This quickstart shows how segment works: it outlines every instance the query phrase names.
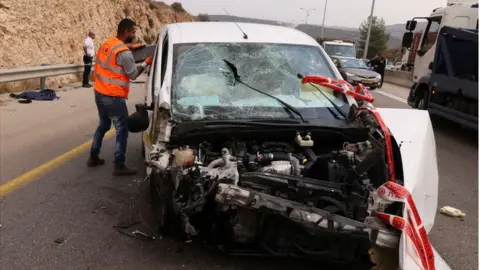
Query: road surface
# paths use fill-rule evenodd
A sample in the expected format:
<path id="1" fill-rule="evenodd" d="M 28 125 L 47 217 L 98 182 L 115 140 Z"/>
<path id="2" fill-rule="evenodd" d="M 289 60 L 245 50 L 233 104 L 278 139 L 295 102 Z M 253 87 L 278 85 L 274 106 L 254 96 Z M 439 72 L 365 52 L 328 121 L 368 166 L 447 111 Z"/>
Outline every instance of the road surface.
<path id="1" fill-rule="evenodd" d="M 59 93 L 61 99 L 57 101 L 34 102 L 30 104 L 19 104 L 13 101 L 0 101 L 0 193 L 7 193 L 0 202 L 0 269 L 214 269 L 297 269 L 299 265 L 293 260 L 278 260 L 254 258 L 233 258 L 220 255 L 217 251 L 196 245 L 186 246 L 182 253 L 170 239 L 159 239 L 149 242 L 127 237 L 116 231 L 112 226 L 121 222 L 142 221 L 134 227 L 149 233 L 149 209 L 139 194 L 144 187 L 142 173 L 135 177 L 117 178 L 112 177 L 114 140 L 111 136 L 104 144 L 102 155 L 107 161 L 105 166 L 93 169 L 84 167 L 88 154 L 88 143 L 83 144 L 91 138 L 97 123 L 97 115 L 91 90 L 76 87 Z M 478 172 L 476 135 L 450 124 L 434 121 L 440 176 L 439 207 L 446 205 L 456 206 L 467 213 L 464 219 L 450 218 L 439 214 L 430 236 L 434 246 L 454 269 L 477 269 Z M 384 88 L 374 92 L 377 107 L 407 108 L 405 101 L 408 90 L 385 83 Z M 140 154 L 141 141 L 139 135 L 130 135 L 126 163 L 142 169 Z M 133 86 L 129 102 L 131 111 L 134 103 L 142 101 L 144 87 L 142 82 Z M 301 269 L 314 269 L 311 265 Z M 47 162 L 45 166 L 37 168 Z"/>

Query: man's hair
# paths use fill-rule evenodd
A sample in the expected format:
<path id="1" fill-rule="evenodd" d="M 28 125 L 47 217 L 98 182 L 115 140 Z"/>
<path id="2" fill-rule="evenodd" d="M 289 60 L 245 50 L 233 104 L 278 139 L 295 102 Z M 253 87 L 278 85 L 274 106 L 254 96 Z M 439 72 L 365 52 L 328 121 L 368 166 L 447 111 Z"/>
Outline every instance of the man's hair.
<path id="1" fill-rule="evenodd" d="M 117 35 L 123 35 L 124 31 L 130 29 L 134 28 L 136 25 L 136 23 L 132 20 L 127 18 L 123 18 L 118 25 L 117 31 Z"/>

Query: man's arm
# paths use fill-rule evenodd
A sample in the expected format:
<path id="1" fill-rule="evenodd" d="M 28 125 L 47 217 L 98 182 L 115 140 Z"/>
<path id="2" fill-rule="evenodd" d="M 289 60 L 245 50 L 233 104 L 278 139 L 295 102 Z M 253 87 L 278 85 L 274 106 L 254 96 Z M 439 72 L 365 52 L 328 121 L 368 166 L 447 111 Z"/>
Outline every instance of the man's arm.
<path id="1" fill-rule="evenodd" d="M 119 65 L 123 67 L 124 72 L 128 75 L 131 80 L 134 80 L 146 69 L 144 68 L 148 65 L 144 63 L 140 66 L 136 67 L 136 65 L 132 52 L 129 50 L 121 52 L 117 56 L 117 65 Z"/>

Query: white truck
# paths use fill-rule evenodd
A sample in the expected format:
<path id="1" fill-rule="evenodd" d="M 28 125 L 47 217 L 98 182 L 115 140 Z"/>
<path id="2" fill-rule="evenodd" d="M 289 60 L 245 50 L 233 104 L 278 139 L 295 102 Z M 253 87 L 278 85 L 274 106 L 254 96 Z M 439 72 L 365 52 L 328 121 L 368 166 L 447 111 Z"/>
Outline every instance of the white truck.
<path id="1" fill-rule="evenodd" d="M 340 40 L 322 40 L 320 43 L 323 48 L 328 55 L 331 56 L 351 57 L 355 58 L 356 56 L 356 48 L 354 43 L 352 42 Z"/>
<path id="2" fill-rule="evenodd" d="M 403 37 L 402 46 L 411 49 L 414 33 L 418 19 L 427 20 L 427 25 L 422 34 L 416 53 L 413 74 L 413 82 L 408 99 L 409 105 L 414 108 L 428 110 L 430 114 L 434 114 L 474 129 L 478 129 L 478 5 L 478 0 L 449 0 L 446 7 L 437 8 L 427 17 L 416 17 L 406 23 L 406 32 Z"/>

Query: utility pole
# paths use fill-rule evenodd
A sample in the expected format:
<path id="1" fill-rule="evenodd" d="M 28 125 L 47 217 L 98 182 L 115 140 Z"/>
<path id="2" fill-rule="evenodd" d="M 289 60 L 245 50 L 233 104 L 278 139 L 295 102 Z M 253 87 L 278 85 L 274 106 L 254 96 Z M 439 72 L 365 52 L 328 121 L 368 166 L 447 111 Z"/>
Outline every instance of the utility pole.
<path id="1" fill-rule="evenodd" d="M 315 8 L 313 9 L 309 9 L 299 8 L 304 11 L 305 11 L 306 15 L 305 22 L 305 24 L 308 24 L 308 17 L 310 16 L 310 12 L 316 10 Z"/>
<path id="2" fill-rule="evenodd" d="M 375 0 L 372 0 L 372 4 L 371 11 L 369 19 L 369 23 L 367 32 L 367 36 L 365 41 L 365 45 L 364 49 L 363 58 L 366 59 L 367 57 L 369 42 L 371 30 L 373 22 L 373 17 L 375 2 Z"/>
<path id="3" fill-rule="evenodd" d="M 327 8 L 328 0 L 325 0 L 324 12 L 323 17 L 322 25 L 321 30 L 321 38 L 324 38 L 324 25 L 325 21 L 326 13 Z"/>

